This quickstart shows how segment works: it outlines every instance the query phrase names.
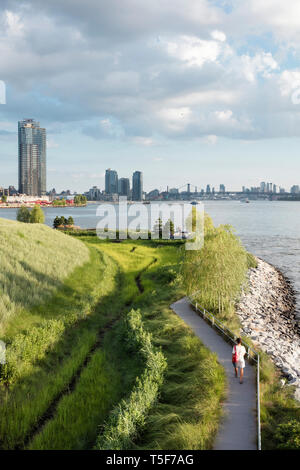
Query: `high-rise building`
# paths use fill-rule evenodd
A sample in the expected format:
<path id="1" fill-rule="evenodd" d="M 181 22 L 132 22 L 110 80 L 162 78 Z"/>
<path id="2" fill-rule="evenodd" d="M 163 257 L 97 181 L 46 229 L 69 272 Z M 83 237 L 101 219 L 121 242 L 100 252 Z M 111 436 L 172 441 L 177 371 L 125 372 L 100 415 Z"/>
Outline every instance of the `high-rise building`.
<path id="1" fill-rule="evenodd" d="M 136 201 L 140 201 L 142 200 L 143 192 L 143 176 L 142 172 L 138 171 L 136 171 L 133 173 L 132 180 L 132 200 Z"/>
<path id="2" fill-rule="evenodd" d="M 207 194 L 211 193 L 211 189 L 209 184 L 207 184 L 206 188 L 206 192 Z"/>
<path id="3" fill-rule="evenodd" d="M 44 196 L 46 193 L 46 128 L 40 128 L 40 123 L 31 119 L 26 119 L 18 122 L 18 153 L 19 175 L 19 193 L 34 196 Z"/>
<path id="4" fill-rule="evenodd" d="M 118 182 L 118 193 L 120 196 L 124 196 L 129 197 L 130 193 L 130 183 L 129 178 L 120 178 Z"/>
<path id="5" fill-rule="evenodd" d="M 108 194 L 114 194 L 118 193 L 118 175 L 116 171 L 114 170 L 108 169 L 106 170 L 105 179 L 105 193 Z"/>
<path id="6" fill-rule="evenodd" d="M 101 198 L 101 193 L 100 189 L 96 186 L 94 186 L 88 191 L 87 195 L 89 200 L 100 200 Z"/>
<path id="7" fill-rule="evenodd" d="M 260 185 L 260 192 L 266 192 L 266 183 L 265 182 L 261 182 Z"/>
<path id="8" fill-rule="evenodd" d="M 294 194 L 298 194 L 300 193 L 300 189 L 299 185 L 293 185 L 290 190 L 291 193 Z"/>
<path id="9" fill-rule="evenodd" d="M 225 193 L 225 185 L 224 184 L 220 184 L 219 191 L 221 193 Z"/>

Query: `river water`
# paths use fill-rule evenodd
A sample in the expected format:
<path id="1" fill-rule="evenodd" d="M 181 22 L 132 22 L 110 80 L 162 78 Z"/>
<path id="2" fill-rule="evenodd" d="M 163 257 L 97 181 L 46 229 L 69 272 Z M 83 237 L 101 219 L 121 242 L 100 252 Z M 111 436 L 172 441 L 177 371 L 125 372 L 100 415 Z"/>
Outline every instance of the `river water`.
<path id="1" fill-rule="evenodd" d="M 248 204 L 237 201 L 205 201 L 204 206 L 205 211 L 211 216 L 215 224 L 231 224 L 236 230 L 237 235 L 241 238 L 243 244 L 249 251 L 276 266 L 292 281 L 297 299 L 297 314 L 300 315 L 300 202 L 260 201 L 252 201 Z M 46 224 L 51 226 L 56 215 L 68 217 L 72 216 L 76 224 L 84 228 L 95 228 L 99 220 L 96 216 L 97 204 L 89 204 L 85 207 L 61 208 L 45 208 Z M 1 209 L 0 217 L 16 220 L 16 209 Z"/>

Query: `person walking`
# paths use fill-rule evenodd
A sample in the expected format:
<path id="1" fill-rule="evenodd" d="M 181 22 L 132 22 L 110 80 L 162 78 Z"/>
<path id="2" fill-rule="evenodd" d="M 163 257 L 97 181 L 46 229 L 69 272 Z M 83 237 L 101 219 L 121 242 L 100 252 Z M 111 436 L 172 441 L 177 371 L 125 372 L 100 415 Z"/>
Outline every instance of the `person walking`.
<path id="1" fill-rule="evenodd" d="M 243 382 L 244 371 L 245 365 L 245 361 L 244 357 L 246 353 L 246 349 L 245 348 L 242 344 L 242 342 L 241 338 L 237 338 L 237 344 L 233 346 L 232 355 L 232 361 L 235 371 L 235 376 L 238 377 L 238 369 L 240 369 L 240 384 L 244 383 Z"/>

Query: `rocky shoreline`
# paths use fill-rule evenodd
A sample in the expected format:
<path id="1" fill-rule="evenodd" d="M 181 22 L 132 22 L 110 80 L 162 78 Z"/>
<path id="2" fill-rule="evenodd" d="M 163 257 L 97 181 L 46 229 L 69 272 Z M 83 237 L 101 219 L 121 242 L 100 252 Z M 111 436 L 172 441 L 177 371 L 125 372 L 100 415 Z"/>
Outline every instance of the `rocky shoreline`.
<path id="1" fill-rule="evenodd" d="M 242 326 L 242 333 L 252 339 L 253 343 L 258 345 L 262 350 L 268 354 L 287 380 L 287 385 L 292 385 L 296 387 L 295 398 L 300 401 L 300 323 L 296 314 L 295 308 L 296 304 L 294 292 L 289 282 L 278 269 L 257 257 L 258 268 L 251 268 L 248 273 L 249 280 L 248 287 L 243 291 L 236 310 L 239 316 Z"/>

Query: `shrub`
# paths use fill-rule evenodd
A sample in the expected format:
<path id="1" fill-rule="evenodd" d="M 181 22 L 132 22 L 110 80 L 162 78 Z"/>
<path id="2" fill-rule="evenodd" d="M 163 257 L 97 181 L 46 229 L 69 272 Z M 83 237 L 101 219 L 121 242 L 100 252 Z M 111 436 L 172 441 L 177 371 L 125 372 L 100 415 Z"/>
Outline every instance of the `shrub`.
<path id="1" fill-rule="evenodd" d="M 13 383 L 19 375 L 22 375 L 24 370 L 29 368 L 34 361 L 43 359 L 48 349 L 58 341 L 64 329 L 64 323 L 60 320 L 44 320 L 39 327 L 35 326 L 24 332 L 16 335 L 11 343 L 7 346 L 6 355 L 6 363 L 0 371 L 0 382 L 8 385 Z"/>
<path id="2" fill-rule="evenodd" d="M 29 223 L 30 219 L 30 213 L 29 209 L 25 206 L 22 206 L 18 209 L 17 214 L 17 221 L 25 223 Z"/>
<path id="3" fill-rule="evenodd" d="M 275 438 L 278 442 L 278 449 L 300 450 L 300 422 L 296 420 L 292 420 L 286 423 L 279 424 L 275 433 Z"/>
<path id="4" fill-rule="evenodd" d="M 29 222 L 32 223 L 38 223 L 43 224 L 45 221 L 45 216 L 43 211 L 39 205 L 37 203 L 33 208 L 30 213 L 30 217 Z"/>
<path id="5" fill-rule="evenodd" d="M 166 360 L 163 354 L 152 345 L 152 335 L 144 330 L 142 319 L 139 311 L 132 310 L 127 316 L 124 323 L 127 348 L 136 352 L 143 358 L 146 363 L 144 372 L 137 380 L 136 384 L 129 398 L 122 400 L 118 406 L 113 410 L 106 424 L 103 434 L 98 437 L 96 445 L 96 449 L 101 450 L 123 450 L 131 448 L 133 439 L 135 438 L 139 429 L 144 426 L 147 414 L 150 409 L 158 397 L 159 390 L 163 382 L 163 375 L 167 365 Z"/>

